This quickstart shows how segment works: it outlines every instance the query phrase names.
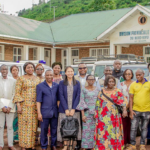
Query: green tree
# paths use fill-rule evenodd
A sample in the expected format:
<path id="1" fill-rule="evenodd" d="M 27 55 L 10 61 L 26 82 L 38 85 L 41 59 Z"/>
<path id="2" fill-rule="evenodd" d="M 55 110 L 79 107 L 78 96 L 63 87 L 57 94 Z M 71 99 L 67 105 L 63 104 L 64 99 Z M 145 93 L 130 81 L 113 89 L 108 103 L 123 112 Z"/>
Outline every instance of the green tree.
<path id="1" fill-rule="evenodd" d="M 94 0 L 93 4 L 92 2 L 92 7 L 93 7 L 95 11 L 109 10 L 115 9 L 116 7 L 116 2 L 113 0 Z"/>

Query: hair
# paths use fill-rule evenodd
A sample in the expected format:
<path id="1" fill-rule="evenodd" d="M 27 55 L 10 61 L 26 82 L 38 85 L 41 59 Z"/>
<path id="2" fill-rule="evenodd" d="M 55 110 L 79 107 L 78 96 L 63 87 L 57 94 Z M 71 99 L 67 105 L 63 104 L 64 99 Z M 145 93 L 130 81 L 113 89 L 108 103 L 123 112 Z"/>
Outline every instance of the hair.
<path id="1" fill-rule="evenodd" d="M 53 68 L 57 65 L 59 65 L 62 71 L 62 64 L 59 62 L 55 62 L 52 64 L 52 68 Z"/>
<path id="2" fill-rule="evenodd" d="M 87 67 L 88 66 L 84 63 L 82 62 L 78 64 L 78 67 L 83 64 L 84 65 Z"/>
<path id="3" fill-rule="evenodd" d="M 3 63 L 0 67 L 0 71 L 2 67 L 6 67 L 8 70 L 8 66 L 4 64 Z"/>
<path id="4" fill-rule="evenodd" d="M 130 69 L 126 69 L 123 73 L 123 77 L 125 81 L 126 79 L 125 75 L 128 70 L 131 71 L 132 75 L 131 79 L 133 79 L 134 75 L 133 71 Z"/>
<path id="5" fill-rule="evenodd" d="M 25 71 L 27 66 L 30 64 L 33 66 L 35 72 L 35 65 L 31 62 L 26 62 L 23 67 L 24 72 L 26 73 L 26 71 Z"/>
<path id="6" fill-rule="evenodd" d="M 107 76 L 104 82 L 104 86 L 108 86 L 108 83 L 110 79 L 113 79 L 115 83 L 116 86 L 116 80 L 114 76 L 110 75 L 108 76 Z"/>
<path id="7" fill-rule="evenodd" d="M 17 68 L 19 72 L 19 67 L 16 65 L 12 65 L 10 68 L 10 72 L 12 73 L 13 68 Z"/>
<path id="8" fill-rule="evenodd" d="M 44 71 L 44 68 L 42 64 L 40 63 L 36 65 L 35 69 L 36 69 L 40 66 L 42 66 L 42 67 Z"/>
<path id="9" fill-rule="evenodd" d="M 68 80 L 66 75 L 65 74 L 64 80 L 64 85 L 68 85 Z M 65 68 L 65 72 L 66 74 L 66 72 L 70 67 L 74 72 L 74 68 L 70 66 L 68 66 Z M 73 75 L 73 85 L 76 85 L 77 83 L 76 79 L 75 79 Z"/>
<path id="10" fill-rule="evenodd" d="M 48 71 L 51 71 L 53 74 L 53 70 L 51 69 L 49 69 L 45 71 L 45 75 Z"/>
<path id="11" fill-rule="evenodd" d="M 87 75 L 86 79 L 87 81 L 90 76 L 94 77 L 95 80 L 95 76 L 90 74 L 91 75 Z"/>
<path id="12" fill-rule="evenodd" d="M 147 67 L 149 70 L 150 63 L 149 63 Z"/>
<path id="13" fill-rule="evenodd" d="M 118 59 L 114 61 L 114 64 L 118 61 L 122 66 L 122 62 Z"/>

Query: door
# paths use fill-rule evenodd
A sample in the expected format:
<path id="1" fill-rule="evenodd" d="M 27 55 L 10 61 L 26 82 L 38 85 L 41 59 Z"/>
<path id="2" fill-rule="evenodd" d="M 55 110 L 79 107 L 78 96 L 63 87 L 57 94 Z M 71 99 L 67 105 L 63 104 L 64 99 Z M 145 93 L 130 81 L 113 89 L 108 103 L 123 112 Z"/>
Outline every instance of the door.
<path id="1" fill-rule="evenodd" d="M 44 53 L 45 53 L 44 56 L 44 60 L 46 61 L 46 65 L 50 66 L 50 50 L 45 50 Z"/>
<path id="2" fill-rule="evenodd" d="M 144 56 L 147 63 L 150 63 L 150 46 L 144 46 L 143 49 L 143 56 Z"/>

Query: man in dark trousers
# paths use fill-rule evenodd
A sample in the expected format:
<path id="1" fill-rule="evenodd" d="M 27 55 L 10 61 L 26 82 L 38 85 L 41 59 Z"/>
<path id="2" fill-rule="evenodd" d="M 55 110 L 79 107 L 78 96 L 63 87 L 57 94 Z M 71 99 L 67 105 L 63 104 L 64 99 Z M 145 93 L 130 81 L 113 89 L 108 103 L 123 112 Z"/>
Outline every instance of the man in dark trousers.
<path id="1" fill-rule="evenodd" d="M 41 123 L 41 138 L 40 136 L 41 146 L 42 150 L 46 150 L 48 145 L 48 139 L 47 137 L 49 124 L 50 124 L 51 136 L 51 150 L 56 150 L 57 132 L 58 114 L 57 99 L 58 101 L 58 84 L 54 82 L 53 81 L 53 70 L 47 70 L 45 73 L 45 81 L 41 83 L 38 85 L 37 86 L 36 93 L 37 91 L 37 103 L 38 119 Z"/>

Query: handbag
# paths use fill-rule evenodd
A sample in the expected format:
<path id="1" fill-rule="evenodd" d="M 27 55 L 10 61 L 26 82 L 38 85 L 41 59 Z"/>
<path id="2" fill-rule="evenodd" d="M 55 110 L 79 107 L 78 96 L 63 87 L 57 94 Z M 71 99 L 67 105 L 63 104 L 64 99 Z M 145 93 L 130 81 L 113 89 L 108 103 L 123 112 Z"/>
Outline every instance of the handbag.
<path id="1" fill-rule="evenodd" d="M 119 113 L 122 114 L 123 113 L 123 109 L 122 106 L 121 106 L 117 104 L 110 98 L 104 94 L 103 90 L 101 90 L 101 91 L 105 98 L 106 98 L 111 102 L 117 107 Z"/>
<path id="2" fill-rule="evenodd" d="M 68 116 L 61 121 L 61 126 L 60 131 L 62 138 L 77 138 L 77 137 L 79 130 L 79 124 L 78 119 L 72 117 L 72 116 Z"/>

